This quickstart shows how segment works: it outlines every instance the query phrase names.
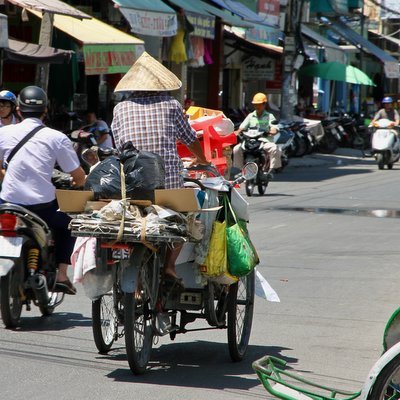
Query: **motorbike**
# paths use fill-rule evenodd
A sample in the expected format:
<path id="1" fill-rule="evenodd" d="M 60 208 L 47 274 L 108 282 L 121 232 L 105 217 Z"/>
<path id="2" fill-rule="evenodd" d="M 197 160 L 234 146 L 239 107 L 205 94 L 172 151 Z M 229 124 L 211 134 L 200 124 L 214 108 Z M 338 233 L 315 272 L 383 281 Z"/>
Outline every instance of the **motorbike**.
<path id="1" fill-rule="evenodd" d="M 276 170 L 276 172 L 280 172 L 289 164 L 289 160 L 290 156 L 294 151 L 294 139 L 295 135 L 294 132 L 286 128 L 281 124 L 276 125 L 277 129 L 277 133 L 274 137 L 274 143 L 280 148 L 281 154 L 281 161 L 282 167 Z"/>
<path id="2" fill-rule="evenodd" d="M 250 128 L 247 130 L 242 132 L 242 137 L 241 148 L 243 152 L 244 163 L 254 162 L 258 167 L 257 175 L 252 179 L 246 179 L 245 188 L 247 196 L 252 196 L 254 191 L 254 187 L 257 186 L 258 192 L 260 195 L 264 195 L 267 187 L 269 183 L 269 179 L 266 173 L 264 171 L 269 171 L 270 160 L 267 158 L 263 149 L 263 145 L 267 140 L 265 137 L 265 132 L 261 131 L 257 128 Z"/>
<path id="3" fill-rule="evenodd" d="M 267 391 L 279 399 L 290 400 L 304 400 L 308 399 L 319 400 L 334 400 L 338 399 L 347 400 L 357 399 L 362 400 L 378 400 L 391 399 L 395 400 L 400 398 L 400 308 L 398 308 L 389 319 L 385 328 L 383 339 L 383 353 L 370 370 L 361 390 L 354 393 L 338 389 L 322 386 L 292 372 L 285 370 L 286 361 L 275 357 L 269 356 L 265 356 L 253 362 L 252 366 L 258 377 Z"/>
<path id="4" fill-rule="evenodd" d="M 57 266 L 55 260 L 55 247 L 52 232 L 44 221 L 31 211 L 21 206 L 9 203 L 5 203 L 0 206 L 0 310 L 2 319 L 6 328 L 16 328 L 19 324 L 23 306 L 25 305 L 27 311 L 31 311 L 31 303 L 40 308 L 41 314 L 45 316 L 51 315 L 56 307 L 62 303 L 65 294 L 56 290 Z"/>
<path id="5" fill-rule="evenodd" d="M 387 165 L 388 169 L 392 169 L 394 163 L 398 161 L 400 157 L 400 147 L 399 140 L 397 137 L 397 133 L 392 127 L 392 121 L 385 119 L 381 119 L 376 121 L 374 125 L 376 129 L 375 130 L 372 136 L 371 152 L 374 156 L 377 162 L 378 167 L 380 170 L 384 169 L 384 166 Z"/>

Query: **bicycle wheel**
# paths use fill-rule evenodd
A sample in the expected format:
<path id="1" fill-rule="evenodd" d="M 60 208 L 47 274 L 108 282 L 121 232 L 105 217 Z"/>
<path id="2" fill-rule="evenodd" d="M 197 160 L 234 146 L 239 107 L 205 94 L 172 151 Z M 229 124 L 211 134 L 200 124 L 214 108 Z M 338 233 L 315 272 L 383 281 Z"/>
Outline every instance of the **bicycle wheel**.
<path id="1" fill-rule="evenodd" d="M 135 374 L 142 374 L 146 371 L 147 365 L 150 359 L 154 333 L 153 328 L 153 319 L 155 316 L 155 305 L 157 300 L 159 283 L 159 265 L 158 258 L 150 250 L 146 249 L 143 254 L 138 266 L 138 275 L 136 285 L 136 289 L 134 293 L 125 293 L 125 304 L 124 308 L 125 320 L 125 341 L 128 360 L 131 371 Z"/>
<path id="2" fill-rule="evenodd" d="M 229 351 L 232 361 L 241 361 L 245 354 L 248 346 L 251 330 L 253 316 L 255 284 L 255 275 L 253 270 L 251 273 L 244 277 L 240 278 L 238 282 L 231 285 L 229 290 L 228 311 L 228 320 L 227 331 Z"/>
<path id="3" fill-rule="evenodd" d="M 373 400 L 400 399 L 400 353 L 384 367 L 377 377 L 377 378 L 367 399 L 368 400 Z"/>
<path id="4" fill-rule="evenodd" d="M 92 331 L 96 347 L 101 354 L 106 354 L 110 350 L 115 339 L 117 321 L 117 317 L 114 304 L 114 297 L 113 292 L 109 292 L 98 299 L 92 302 Z"/>

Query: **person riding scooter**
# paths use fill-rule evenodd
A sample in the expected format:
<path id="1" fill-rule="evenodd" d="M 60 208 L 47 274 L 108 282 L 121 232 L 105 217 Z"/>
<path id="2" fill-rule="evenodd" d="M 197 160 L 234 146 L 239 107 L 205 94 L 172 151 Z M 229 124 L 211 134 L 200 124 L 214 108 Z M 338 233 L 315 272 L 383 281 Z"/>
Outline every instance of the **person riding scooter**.
<path id="1" fill-rule="evenodd" d="M 265 109 L 267 102 L 267 96 L 263 93 L 256 93 L 253 98 L 252 103 L 254 106 L 255 110 L 247 116 L 235 133 L 239 136 L 242 131 L 246 131 L 250 127 L 255 127 L 264 132 L 265 132 L 267 141 L 265 143 L 263 147 L 267 159 L 270 158 L 270 166 L 268 171 L 263 171 L 266 173 L 268 180 L 273 179 L 273 172 L 277 169 L 281 167 L 281 153 L 279 148 L 273 141 L 273 137 L 277 132 L 276 128 L 271 126 L 271 121 L 275 119 L 273 115 L 267 112 Z M 233 148 L 233 166 L 240 169 L 243 167 L 243 151 L 240 143 Z"/>
<path id="2" fill-rule="evenodd" d="M 16 124 L 21 121 L 17 118 L 16 113 L 17 100 L 15 94 L 7 90 L 2 90 L 0 93 L 0 127 L 12 124 Z"/>
<path id="3" fill-rule="evenodd" d="M 371 124 L 375 127 L 377 127 L 377 121 L 381 119 L 386 119 L 392 121 L 392 123 L 387 127 L 395 127 L 399 126 L 400 121 L 400 117 L 398 112 L 397 110 L 393 108 L 393 101 L 392 97 L 384 97 L 381 103 L 382 103 L 384 107 L 379 110 L 376 114 L 371 122 Z"/>

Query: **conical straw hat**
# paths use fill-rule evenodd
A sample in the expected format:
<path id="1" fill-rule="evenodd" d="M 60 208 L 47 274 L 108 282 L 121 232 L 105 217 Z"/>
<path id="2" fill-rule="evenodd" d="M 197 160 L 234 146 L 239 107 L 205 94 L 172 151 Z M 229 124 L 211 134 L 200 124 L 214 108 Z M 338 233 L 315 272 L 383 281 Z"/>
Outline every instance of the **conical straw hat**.
<path id="1" fill-rule="evenodd" d="M 182 82 L 178 79 L 176 75 L 169 70 L 146 52 L 142 54 L 118 83 L 114 91 L 116 92 L 123 91 L 164 91 L 177 90 L 182 86 Z"/>

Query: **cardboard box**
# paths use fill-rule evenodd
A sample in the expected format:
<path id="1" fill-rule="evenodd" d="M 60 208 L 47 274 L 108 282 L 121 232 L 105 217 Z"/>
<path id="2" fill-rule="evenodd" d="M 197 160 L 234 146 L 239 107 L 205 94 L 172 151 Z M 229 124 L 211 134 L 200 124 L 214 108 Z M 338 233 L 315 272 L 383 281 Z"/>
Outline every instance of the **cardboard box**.
<path id="1" fill-rule="evenodd" d="M 159 189 L 155 190 L 155 204 L 157 205 L 166 207 L 179 212 L 187 212 L 196 211 L 200 210 L 200 206 L 197 197 L 197 193 L 200 189 L 192 188 L 183 188 L 181 189 Z"/>
<path id="2" fill-rule="evenodd" d="M 94 195 L 92 191 L 65 190 L 56 189 L 56 196 L 60 210 L 64 212 L 82 212 L 85 210 L 86 202 L 94 199 Z"/>
<path id="3" fill-rule="evenodd" d="M 223 112 L 219 110 L 210 109 L 202 107 L 194 106 L 190 106 L 186 111 L 186 115 L 188 115 L 190 120 L 192 120 L 205 116 L 210 116 L 223 115 Z"/>

